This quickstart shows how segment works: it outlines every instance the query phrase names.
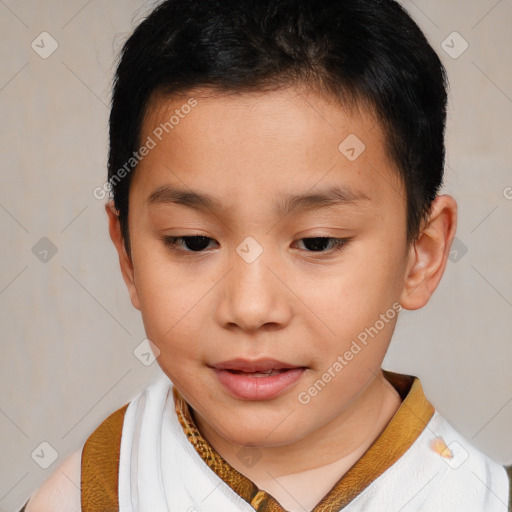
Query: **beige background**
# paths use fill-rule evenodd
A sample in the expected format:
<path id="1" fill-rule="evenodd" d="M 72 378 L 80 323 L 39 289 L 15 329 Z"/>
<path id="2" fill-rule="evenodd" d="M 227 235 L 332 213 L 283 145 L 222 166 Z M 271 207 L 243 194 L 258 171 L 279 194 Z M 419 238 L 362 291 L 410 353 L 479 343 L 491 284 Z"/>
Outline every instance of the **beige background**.
<path id="1" fill-rule="evenodd" d="M 0 426 L 0 511 L 15 511 L 66 455 L 77 449 L 100 421 L 123 404 L 157 374 L 156 363 L 146 368 L 132 353 L 145 337 L 140 318 L 129 302 L 107 231 L 103 202 L 93 198 L 93 189 L 104 184 L 106 171 L 108 103 L 115 55 L 126 37 L 154 2 L 135 0 L 1 0 L 0 5 L 1 63 L 0 72 L 1 154 L 0 221 L 2 252 L 0 275 L 0 323 L 2 331 Z M 508 0 L 404 0 L 403 4 L 422 27 L 447 66 L 451 83 L 446 190 L 457 198 L 460 209 L 458 262 L 450 262 L 444 279 L 429 305 L 421 311 L 403 313 L 384 367 L 420 376 L 430 399 L 455 427 L 478 447 L 502 463 L 512 463 L 512 199 L 512 2 Z M 470 45 L 458 59 L 451 58 L 441 47 L 442 42 L 456 30 Z M 33 40 L 46 30 L 60 46 L 45 60 L 30 47 Z M 58 459 L 45 471 L 30 456 L 45 441 L 58 452 Z M 58 250 L 45 264 L 33 253 L 33 246 L 46 236 Z M 460 49 L 462 41 L 451 36 L 453 51 Z M 43 446 L 42 462 L 52 454 Z"/>

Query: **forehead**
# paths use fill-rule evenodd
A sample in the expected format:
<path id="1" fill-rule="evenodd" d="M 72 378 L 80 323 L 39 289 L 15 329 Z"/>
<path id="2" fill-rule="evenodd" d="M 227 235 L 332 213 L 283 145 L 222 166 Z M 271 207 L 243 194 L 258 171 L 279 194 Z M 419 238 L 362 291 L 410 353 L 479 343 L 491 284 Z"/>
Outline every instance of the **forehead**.
<path id="1" fill-rule="evenodd" d="M 213 201 L 217 198 L 228 206 L 244 208 L 261 204 L 267 200 L 275 213 L 284 205 L 275 198 L 335 187 L 341 188 L 344 194 L 370 198 L 375 201 L 395 201 L 403 196 L 399 177 L 387 155 L 383 131 L 371 111 L 352 105 L 349 109 L 330 98 L 305 89 L 290 88 L 273 91 L 229 94 L 202 88 L 181 97 L 167 98 L 159 94 L 153 98 L 146 112 L 140 136 L 142 145 L 150 139 L 155 145 L 138 165 L 131 187 L 130 195 L 134 194 L 154 203 L 154 193 L 166 187 L 208 194 Z"/>

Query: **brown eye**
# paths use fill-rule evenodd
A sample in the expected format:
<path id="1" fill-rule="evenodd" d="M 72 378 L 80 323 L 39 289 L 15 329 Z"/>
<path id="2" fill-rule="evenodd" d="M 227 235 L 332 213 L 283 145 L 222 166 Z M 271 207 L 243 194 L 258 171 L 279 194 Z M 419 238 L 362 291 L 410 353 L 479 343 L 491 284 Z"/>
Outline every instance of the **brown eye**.
<path id="1" fill-rule="evenodd" d="M 212 239 L 208 237 L 200 235 L 195 235 L 191 236 L 183 236 L 181 237 L 167 236 L 163 238 L 165 245 L 175 250 L 181 250 L 185 252 L 199 252 L 203 251 L 208 247 L 209 243 Z M 184 248 L 186 249 L 181 249 L 178 247 Z"/>
<path id="2" fill-rule="evenodd" d="M 332 241 L 331 250 L 339 250 L 343 249 L 348 241 L 348 239 L 341 239 L 329 237 L 310 237 L 308 238 L 304 238 L 298 241 L 300 242 L 302 241 L 304 245 L 309 252 L 328 252 L 329 242 Z"/>

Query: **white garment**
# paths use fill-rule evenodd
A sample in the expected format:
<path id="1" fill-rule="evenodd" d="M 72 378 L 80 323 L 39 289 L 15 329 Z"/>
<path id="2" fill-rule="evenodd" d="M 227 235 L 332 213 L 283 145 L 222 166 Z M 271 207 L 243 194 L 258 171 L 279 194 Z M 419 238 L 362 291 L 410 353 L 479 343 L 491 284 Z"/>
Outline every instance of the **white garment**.
<path id="1" fill-rule="evenodd" d="M 207 466 L 185 435 L 176 414 L 171 382 L 164 374 L 160 379 L 138 394 L 130 403 L 126 412 L 122 431 L 119 472 L 119 498 L 120 512 L 230 512 L 239 511 L 254 512 L 254 508 L 239 496 Z M 475 448 L 451 427 L 436 411 L 425 429 L 404 455 L 342 510 L 349 512 L 507 512 L 509 482 L 505 469 Z M 452 459 L 444 458 L 433 450 L 430 444 L 435 437 L 442 437 L 454 455 Z"/>

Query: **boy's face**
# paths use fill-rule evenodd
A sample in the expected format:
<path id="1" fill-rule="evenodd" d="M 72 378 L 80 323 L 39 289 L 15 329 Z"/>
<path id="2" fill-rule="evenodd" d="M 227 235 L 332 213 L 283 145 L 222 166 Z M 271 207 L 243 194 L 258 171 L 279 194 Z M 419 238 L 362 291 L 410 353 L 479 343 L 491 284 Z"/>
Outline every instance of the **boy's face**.
<path id="1" fill-rule="evenodd" d="M 189 99 L 155 100 L 146 115 L 140 140 L 144 145 L 150 136 L 157 144 L 140 163 L 131 183 L 129 202 L 129 226 L 133 272 L 129 286 L 134 305 L 141 310 L 147 336 L 160 349 L 159 364 L 193 408 L 198 421 L 212 429 L 228 441 L 243 445 L 272 446 L 292 443 L 325 426 L 340 415 L 375 379 L 391 338 L 411 254 L 406 239 L 406 208 L 404 188 L 386 154 L 382 130 L 371 115 L 352 114 L 337 104 L 310 92 L 291 89 L 265 93 L 232 95 L 194 94 L 198 106 L 182 109 Z M 216 364 L 235 359 L 254 360 L 270 357 L 297 369 L 275 377 L 243 376 L 215 369 Z M 318 194 L 336 186 L 345 197 L 326 207 L 313 202 L 287 203 L 288 196 Z M 221 208 L 172 203 L 172 189 L 211 196 Z M 155 134 L 175 113 L 179 122 L 159 141 Z M 203 236 L 209 239 L 178 240 L 176 246 L 167 245 L 164 237 Z M 348 239 L 342 250 L 336 250 L 334 239 Z M 286 214 L 286 206 L 295 206 Z"/>

